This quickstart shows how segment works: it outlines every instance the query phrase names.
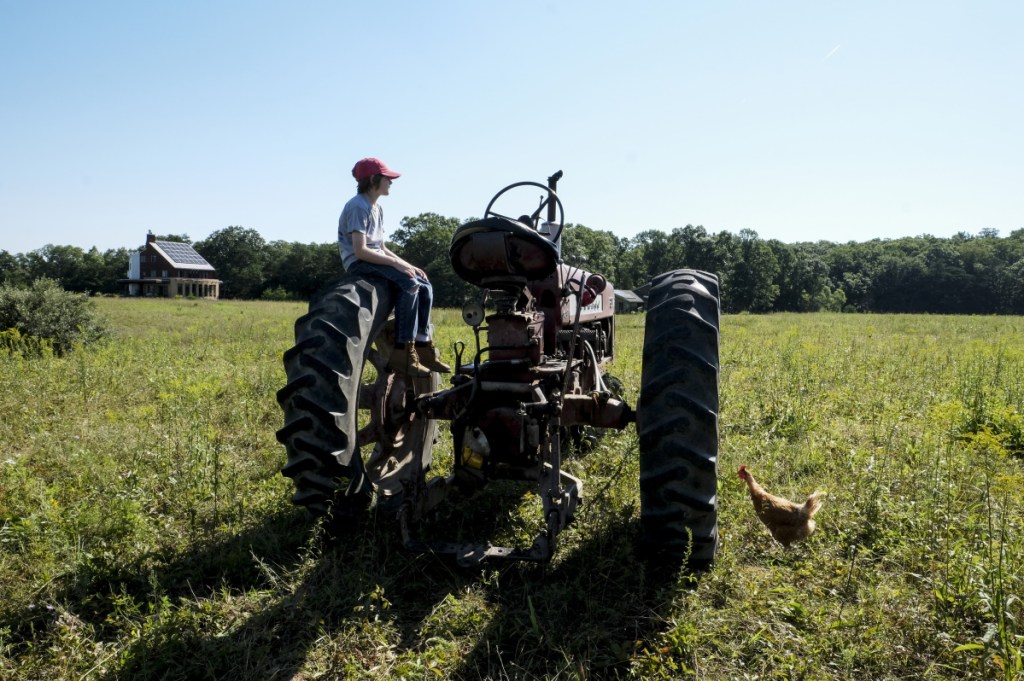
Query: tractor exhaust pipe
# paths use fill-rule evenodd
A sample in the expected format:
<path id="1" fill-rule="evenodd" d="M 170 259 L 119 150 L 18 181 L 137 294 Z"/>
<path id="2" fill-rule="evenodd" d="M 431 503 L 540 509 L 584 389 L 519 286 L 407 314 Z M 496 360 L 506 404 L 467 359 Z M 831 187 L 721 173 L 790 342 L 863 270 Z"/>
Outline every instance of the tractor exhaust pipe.
<path id="1" fill-rule="evenodd" d="M 560 170 L 547 178 L 547 186 L 552 192 L 556 192 L 558 182 L 563 175 L 563 171 Z M 556 205 L 554 201 L 550 200 L 550 195 L 547 202 L 547 222 L 554 223 L 557 218 Z"/>

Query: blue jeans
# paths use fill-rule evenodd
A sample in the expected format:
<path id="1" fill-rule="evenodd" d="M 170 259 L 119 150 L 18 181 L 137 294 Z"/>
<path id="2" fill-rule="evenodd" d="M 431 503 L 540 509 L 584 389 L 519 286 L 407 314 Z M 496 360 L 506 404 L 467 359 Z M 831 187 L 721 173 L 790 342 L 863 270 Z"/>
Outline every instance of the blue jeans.
<path id="1" fill-rule="evenodd" d="M 347 272 L 367 276 L 379 276 L 397 285 L 400 291 L 398 299 L 395 304 L 396 344 L 403 344 L 412 342 L 417 334 L 429 335 L 431 310 L 433 297 L 432 288 L 428 280 L 418 276 L 410 276 L 406 272 L 390 266 L 380 265 L 359 260 L 349 268 Z"/>

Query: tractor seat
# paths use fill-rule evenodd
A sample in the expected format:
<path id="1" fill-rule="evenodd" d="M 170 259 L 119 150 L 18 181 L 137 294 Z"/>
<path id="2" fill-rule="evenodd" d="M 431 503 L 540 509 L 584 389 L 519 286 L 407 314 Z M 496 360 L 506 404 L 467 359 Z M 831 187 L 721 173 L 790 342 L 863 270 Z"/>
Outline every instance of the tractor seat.
<path id="1" fill-rule="evenodd" d="M 524 224 L 501 216 L 492 216 L 467 223 L 456 230 L 449 251 L 450 260 L 457 275 L 464 280 L 479 287 L 518 291 L 528 282 L 544 279 L 554 271 L 559 261 L 559 253 L 554 243 Z"/>

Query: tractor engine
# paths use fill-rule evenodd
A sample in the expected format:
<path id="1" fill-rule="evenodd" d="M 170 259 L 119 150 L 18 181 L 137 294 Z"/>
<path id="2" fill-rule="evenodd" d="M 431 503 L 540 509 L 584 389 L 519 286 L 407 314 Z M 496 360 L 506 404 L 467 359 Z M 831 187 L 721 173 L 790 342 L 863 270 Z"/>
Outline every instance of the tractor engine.
<path id="1" fill-rule="evenodd" d="M 509 305 L 509 296 L 501 300 L 498 312 L 486 317 L 487 333 L 487 343 L 489 350 L 489 359 L 497 361 L 510 360 L 529 360 L 531 365 L 535 366 L 541 363 L 545 350 L 544 326 L 545 314 L 536 310 L 520 311 Z"/>

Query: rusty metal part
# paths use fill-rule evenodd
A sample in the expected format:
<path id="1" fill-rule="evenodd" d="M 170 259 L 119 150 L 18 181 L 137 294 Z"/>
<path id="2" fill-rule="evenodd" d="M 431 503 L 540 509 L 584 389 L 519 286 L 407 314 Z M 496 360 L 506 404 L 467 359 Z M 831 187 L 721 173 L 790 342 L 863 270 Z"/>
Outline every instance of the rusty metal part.
<path id="1" fill-rule="evenodd" d="M 602 428 L 608 428 L 623 429 L 635 421 L 635 412 L 628 404 L 605 393 L 592 393 L 588 395 L 571 394 L 563 396 L 562 403 L 561 419 L 564 425 L 585 425 Z"/>

